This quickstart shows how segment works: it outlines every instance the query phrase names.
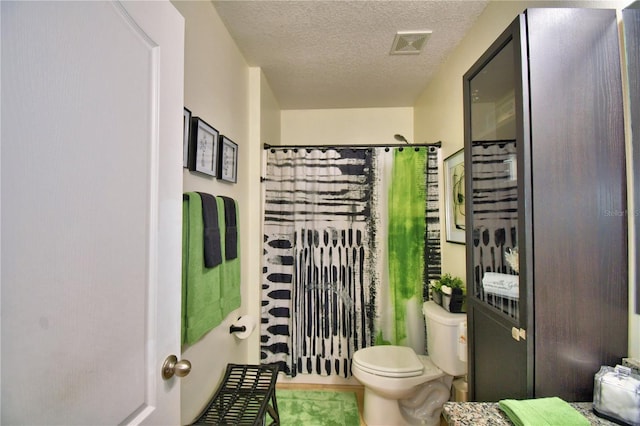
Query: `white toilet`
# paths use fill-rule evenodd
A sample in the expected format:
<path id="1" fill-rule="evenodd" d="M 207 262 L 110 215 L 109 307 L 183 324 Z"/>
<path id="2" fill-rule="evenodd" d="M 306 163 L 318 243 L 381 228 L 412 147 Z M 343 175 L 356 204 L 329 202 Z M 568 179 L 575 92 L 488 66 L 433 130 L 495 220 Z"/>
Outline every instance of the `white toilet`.
<path id="1" fill-rule="evenodd" d="M 449 398 L 453 377 L 463 375 L 467 373 L 466 354 L 466 314 L 458 314 L 450 313 L 434 302 L 430 301 L 423 304 L 427 330 L 427 349 L 430 356 L 418 355 L 410 347 L 383 345 L 364 348 L 354 353 L 352 363 L 352 374 L 365 387 L 364 420 L 368 426 L 438 425 L 443 405 Z"/>

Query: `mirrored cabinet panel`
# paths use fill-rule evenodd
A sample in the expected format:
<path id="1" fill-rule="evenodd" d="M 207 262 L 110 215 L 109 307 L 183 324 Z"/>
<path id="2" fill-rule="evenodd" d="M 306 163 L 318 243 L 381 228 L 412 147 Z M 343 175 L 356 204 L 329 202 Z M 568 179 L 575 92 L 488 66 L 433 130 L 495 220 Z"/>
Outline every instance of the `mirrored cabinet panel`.
<path id="1" fill-rule="evenodd" d="M 487 63 L 480 73 L 476 75 L 470 80 L 471 121 L 472 141 L 478 141 L 516 140 L 515 114 L 515 86 L 514 65 L 515 61 L 514 42 L 510 41 Z"/>
<path id="2" fill-rule="evenodd" d="M 511 39 L 469 82 L 471 133 L 471 160 L 470 169 L 474 210 L 472 223 L 473 265 L 473 295 L 488 305 L 514 319 L 514 325 L 519 324 L 518 238 L 518 206 L 515 98 L 515 60 L 514 43 Z"/>

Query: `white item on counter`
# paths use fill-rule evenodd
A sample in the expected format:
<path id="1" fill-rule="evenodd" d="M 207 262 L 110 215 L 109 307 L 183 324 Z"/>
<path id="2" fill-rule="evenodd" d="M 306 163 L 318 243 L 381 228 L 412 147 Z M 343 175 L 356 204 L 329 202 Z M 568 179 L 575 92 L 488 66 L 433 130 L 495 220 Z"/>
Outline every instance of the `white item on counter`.
<path id="1" fill-rule="evenodd" d="M 594 389 L 594 400 L 593 407 L 596 414 L 610 417 L 614 419 L 623 421 L 633 426 L 640 426 L 640 376 L 633 374 L 630 368 L 618 365 L 614 368 L 607 366 L 603 366 L 595 376 Z"/>

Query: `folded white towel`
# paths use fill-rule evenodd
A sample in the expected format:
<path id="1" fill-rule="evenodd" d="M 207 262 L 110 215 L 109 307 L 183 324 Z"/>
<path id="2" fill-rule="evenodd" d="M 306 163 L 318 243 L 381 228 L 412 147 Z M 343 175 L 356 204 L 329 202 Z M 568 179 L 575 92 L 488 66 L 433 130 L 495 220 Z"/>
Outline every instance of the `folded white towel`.
<path id="1" fill-rule="evenodd" d="M 519 276 L 492 272 L 485 272 L 482 282 L 483 287 L 485 292 L 488 293 L 516 299 L 519 297 Z"/>

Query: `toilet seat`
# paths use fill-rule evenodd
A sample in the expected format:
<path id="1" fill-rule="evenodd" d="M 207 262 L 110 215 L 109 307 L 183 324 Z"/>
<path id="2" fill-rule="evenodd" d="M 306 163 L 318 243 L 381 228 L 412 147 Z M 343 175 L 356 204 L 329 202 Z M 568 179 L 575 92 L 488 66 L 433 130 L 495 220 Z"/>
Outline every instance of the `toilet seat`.
<path id="1" fill-rule="evenodd" d="M 413 377 L 421 375 L 425 366 L 412 349 L 408 347 L 385 345 L 364 348 L 355 352 L 352 361 L 357 367 L 366 372 L 380 376 L 400 378 L 405 377 Z"/>

